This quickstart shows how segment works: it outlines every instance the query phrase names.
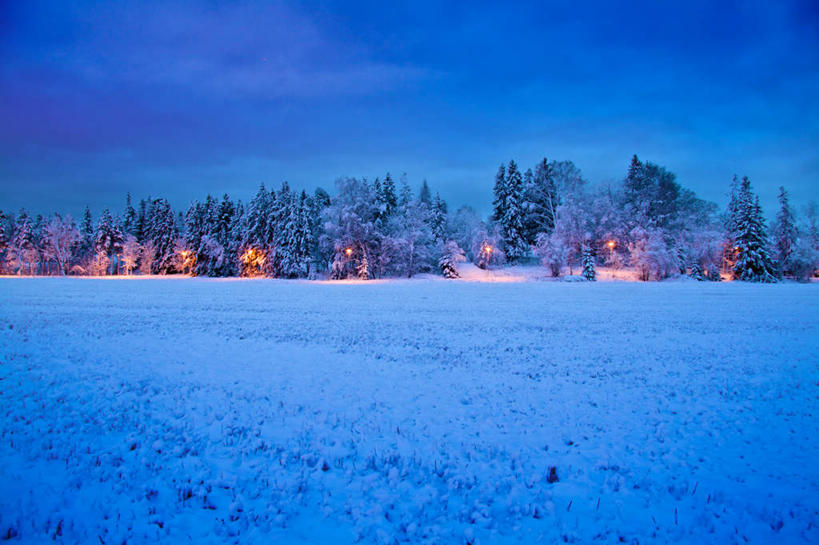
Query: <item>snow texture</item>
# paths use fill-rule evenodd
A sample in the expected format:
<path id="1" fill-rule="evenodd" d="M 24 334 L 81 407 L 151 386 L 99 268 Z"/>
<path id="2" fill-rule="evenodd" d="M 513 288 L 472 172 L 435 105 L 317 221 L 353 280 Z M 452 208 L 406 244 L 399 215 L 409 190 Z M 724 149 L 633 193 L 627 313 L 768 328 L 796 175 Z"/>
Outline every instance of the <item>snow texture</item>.
<path id="1" fill-rule="evenodd" d="M 339 283 L 296 281 L 186 279 L 5 279 L 0 283 L 0 537 L 23 543 L 461 543 L 819 543 L 819 285 L 677 282 L 650 283 L 482 282 L 434 279 Z"/>

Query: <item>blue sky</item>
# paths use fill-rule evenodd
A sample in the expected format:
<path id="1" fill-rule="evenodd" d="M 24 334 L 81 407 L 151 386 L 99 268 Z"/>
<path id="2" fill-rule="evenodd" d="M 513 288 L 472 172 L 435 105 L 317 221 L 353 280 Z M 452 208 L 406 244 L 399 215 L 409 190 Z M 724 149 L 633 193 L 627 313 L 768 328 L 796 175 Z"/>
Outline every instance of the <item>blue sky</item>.
<path id="1" fill-rule="evenodd" d="M 819 197 L 819 13 L 814 2 L 606 2 L 457 3 L 319 2 L 32 2 L 0 2 L 0 208 L 79 212 L 83 206 L 121 208 L 124 194 L 166 196 L 177 208 L 213 192 L 248 199 L 260 183 L 332 188 L 335 177 L 407 173 L 413 185 L 425 178 L 453 205 L 469 204 L 486 213 L 490 208 L 492 179 L 499 163 L 514 157 L 524 168 L 543 157 L 573 160 L 592 183 L 620 180 L 632 153 L 670 168 L 682 184 L 721 205 L 732 174 L 749 174 L 770 216 L 774 212 L 776 188 L 785 184 L 797 205 Z"/>

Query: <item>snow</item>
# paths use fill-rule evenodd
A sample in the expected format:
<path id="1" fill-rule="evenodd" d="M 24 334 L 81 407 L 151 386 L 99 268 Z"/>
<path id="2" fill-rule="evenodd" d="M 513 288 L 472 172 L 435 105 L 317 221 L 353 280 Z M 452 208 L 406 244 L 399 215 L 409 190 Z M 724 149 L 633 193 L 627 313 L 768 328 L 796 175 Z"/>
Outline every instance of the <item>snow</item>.
<path id="1" fill-rule="evenodd" d="M 819 543 L 819 285 L 670 282 L 483 282 L 430 280 L 344 283 L 270 280 L 2 278 L 0 292 L 0 536 L 26 543 L 227 543 L 663 543 Z M 552 466 L 559 480 L 548 482 Z"/>

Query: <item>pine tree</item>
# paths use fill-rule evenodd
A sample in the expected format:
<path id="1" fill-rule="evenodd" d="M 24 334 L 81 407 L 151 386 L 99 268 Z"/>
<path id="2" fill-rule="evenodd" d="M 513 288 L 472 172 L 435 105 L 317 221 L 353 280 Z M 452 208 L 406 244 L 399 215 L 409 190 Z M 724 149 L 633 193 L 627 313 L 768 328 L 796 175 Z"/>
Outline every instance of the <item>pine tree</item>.
<path id="1" fill-rule="evenodd" d="M 440 195 L 436 192 L 431 211 L 431 227 L 434 238 L 438 241 L 443 241 L 446 234 L 447 220 L 447 206 L 445 201 L 441 199 Z"/>
<path id="2" fill-rule="evenodd" d="M 527 245 L 524 239 L 523 216 L 523 183 L 521 175 L 514 160 L 510 160 L 507 170 L 505 207 L 500 220 L 500 224 L 503 236 L 506 256 L 510 261 L 514 261 L 522 256 L 527 251 Z"/>
<path id="3" fill-rule="evenodd" d="M 780 209 L 778 213 L 774 231 L 774 237 L 779 273 L 793 275 L 790 259 L 796 245 L 798 236 L 798 231 L 796 226 L 794 213 L 789 203 L 788 195 L 784 187 L 780 187 L 779 197 Z"/>
<path id="4" fill-rule="evenodd" d="M 588 245 L 584 245 L 582 256 L 582 262 L 583 268 L 582 275 L 586 280 L 591 281 L 595 281 L 596 279 L 595 265 L 594 256 L 591 249 Z"/>
<path id="5" fill-rule="evenodd" d="M 137 224 L 137 215 L 136 211 L 132 205 L 132 198 L 129 191 L 126 196 L 126 204 L 123 217 L 122 226 L 123 235 L 135 235 Z"/>
<path id="6" fill-rule="evenodd" d="M 12 273 L 16 272 L 18 275 L 27 274 L 34 274 L 37 258 L 37 253 L 34 240 L 33 224 L 25 209 L 21 209 L 15 218 L 13 238 L 7 253 L 7 261 Z"/>
<path id="7" fill-rule="evenodd" d="M 407 181 L 406 172 L 401 177 L 400 182 L 400 186 L 398 202 L 398 207 L 403 208 L 407 206 L 412 200 L 412 191 Z"/>
<path id="8" fill-rule="evenodd" d="M 388 171 L 381 186 L 381 193 L 378 197 L 380 202 L 385 206 L 385 215 L 389 216 L 393 214 L 398 206 L 398 202 L 395 184 L 391 177 L 390 173 Z"/>
<path id="9" fill-rule="evenodd" d="M 140 244 L 145 243 L 145 238 L 147 226 L 147 208 L 148 204 L 145 199 L 141 199 L 135 227 L 135 232 L 134 234 Z"/>
<path id="10" fill-rule="evenodd" d="M 82 241 L 81 244 L 81 254 L 84 256 L 89 256 L 94 250 L 94 239 L 95 229 L 92 220 L 92 216 L 89 208 L 86 205 L 83 215 L 81 230 Z"/>
<path id="11" fill-rule="evenodd" d="M 173 267 L 176 260 L 175 216 L 167 200 L 160 198 L 152 201 L 148 210 L 146 220 L 145 234 L 146 244 L 150 242 L 153 249 L 153 256 L 151 268 L 151 274 L 166 274 L 173 271 Z"/>
<path id="12" fill-rule="evenodd" d="M 537 164 L 534 173 L 530 168 L 524 176 L 524 237 L 527 243 L 532 244 L 536 243 L 538 235 L 542 233 L 551 234 L 554 230 L 557 217 L 557 210 L 561 203 L 554 174 L 555 163 L 544 158 L 541 162 Z"/>
<path id="13" fill-rule="evenodd" d="M 9 219 L 1 209 L 0 211 L 0 273 L 4 272 L 4 266 L 6 262 L 6 254 L 10 241 L 10 232 Z"/>
<path id="14" fill-rule="evenodd" d="M 421 186 L 419 194 L 419 201 L 427 205 L 427 206 L 431 206 L 432 200 L 431 192 L 426 179 L 424 179 Z"/>
<path id="15" fill-rule="evenodd" d="M 695 263 L 691 265 L 689 275 L 692 278 L 698 281 L 702 281 L 705 280 L 704 274 L 702 268 L 699 263 Z"/>
<path id="16" fill-rule="evenodd" d="M 503 162 L 499 167 L 495 179 L 493 190 L 494 199 L 493 200 L 493 211 L 492 220 L 496 222 L 501 222 L 502 218 L 504 217 L 507 205 L 507 197 L 508 193 L 507 184 L 506 167 Z"/>
<path id="17" fill-rule="evenodd" d="M 744 177 L 740 187 L 737 199 L 737 213 L 734 242 L 737 255 L 733 270 L 734 278 L 745 281 L 762 282 L 776 282 L 775 269 L 768 252 L 768 239 L 764 219 L 758 197 L 752 192 L 749 178 Z"/>
<path id="18" fill-rule="evenodd" d="M 107 257 L 110 263 L 112 258 L 121 252 L 123 240 L 123 236 L 118 221 L 113 217 L 108 209 L 104 209 L 98 221 L 94 237 L 94 251 Z M 106 273 L 109 271 L 101 271 Z"/>
<path id="19" fill-rule="evenodd" d="M 287 277 L 301 277 L 306 276 L 309 270 L 309 225 L 307 217 L 307 194 L 303 191 L 299 198 L 287 206 L 287 217 L 284 223 L 281 267 L 283 275 Z"/>

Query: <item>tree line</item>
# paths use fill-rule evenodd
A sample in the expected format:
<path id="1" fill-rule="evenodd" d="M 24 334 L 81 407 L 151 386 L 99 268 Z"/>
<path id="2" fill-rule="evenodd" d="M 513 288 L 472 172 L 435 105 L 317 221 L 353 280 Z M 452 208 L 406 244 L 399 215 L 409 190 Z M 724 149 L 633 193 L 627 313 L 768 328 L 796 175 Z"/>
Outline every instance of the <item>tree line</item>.
<path id="1" fill-rule="evenodd" d="M 571 161 L 543 160 L 522 173 L 514 159 L 500 166 L 494 179 L 492 215 L 486 220 L 466 205 L 450 213 L 446 202 L 424 181 L 416 194 L 403 175 L 397 183 L 390 174 L 373 179 L 344 177 L 336 181 L 334 195 L 320 188 L 311 193 L 292 190 L 286 181 L 278 189 L 267 189 L 263 184 L 247 203 L 226 196 L 193 202 L 185 212 L 173 210 L 166 198 L 148 198 L 134 206 L 130 193 L 120 214 L 104 209 L 95 221 L 87 207 L 78 225 L 70 216 L 32 217 L 24 210 L 8 215 L 0 211 L 0 272 L 7 274 L 74 275 L 188 274 L 196 276 L 261 276 L 281 278 L 359 278 L 411 277 L 419 273 L 437 273 L 453 279 L 458 276 L 457 263 L 468 260 L 483 268 L 512 263 L 540 262 L 553 277 L 577 272 L 593 281 L 596 267 L 632 268 L 642 280 L 657 280 L 685 273 L 701 281 L 728 278 L 771 283 L 788 276 L 805 281 L 819 269 L 819 232 L 815 202 L 806 206 L 800 220 L 784 188 L 780 188 L 779 211 L 770 230 L 749 179 L 734 177 L 729 187 L 729 204 L 724 211 L 680 185 L 671 171 L 633 156 L 623 179 L 616 184 L 590 185 Z"/>

